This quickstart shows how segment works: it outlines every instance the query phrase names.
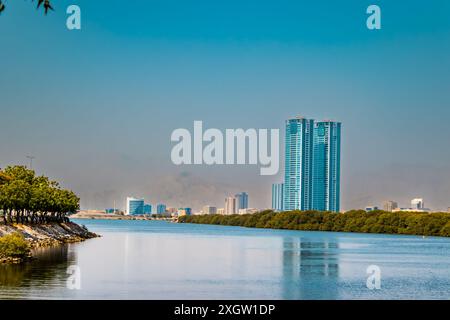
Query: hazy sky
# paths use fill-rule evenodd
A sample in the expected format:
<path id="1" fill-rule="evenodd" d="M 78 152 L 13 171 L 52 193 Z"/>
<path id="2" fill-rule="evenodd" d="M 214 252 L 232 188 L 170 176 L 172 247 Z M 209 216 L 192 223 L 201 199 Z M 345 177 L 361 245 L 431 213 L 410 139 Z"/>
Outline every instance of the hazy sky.
<path id="1" fill-rule="evenodd" d="M 127 195 L 142 196 L 151 203 L 162 202 L 170 206 L 191 206 L 197 209 L 206 204 L 222 206 L 226 195 L 247 190 L 252 207 L 270 207 L 271 183 L 282 181 L 283 165 L 278 176 L 260 176 L 257 166 L 174 166 L 170 159 L 170 133 L 177 128 L 192 128 L 194 120 L 203 120 L 205 128 L 283 128 L 285 119 L 298 114 L 317 119 L 331 118 L 343 122 L 342 169 L 342 204 L 345 209 L 381 204 L 386 199 L 396 200 L 404 207 L 413 197 L 424 197 L 426 205 L 435 209 L 446 209 L 450 204 L 450 0 L 415 1 L 288 1 L 242 0 L 76 1 L 53 0 L 56 11 L 45 16 L 28 1 L 8 1 L 8 7 L 0 17 L 0 166 L 27 163 L 26 155 L 34 154 L 36 171 L 61 181 L 81 196 L 83 208 L 102 208 L 123 205 Z M 67 5 L 77 3 L 82 9 L 82 31 L 68 31 L 65 25 Z M 366 28 L 366 7 L 374 2 L 382 9 L 382 30 L 372 32 Z"/>

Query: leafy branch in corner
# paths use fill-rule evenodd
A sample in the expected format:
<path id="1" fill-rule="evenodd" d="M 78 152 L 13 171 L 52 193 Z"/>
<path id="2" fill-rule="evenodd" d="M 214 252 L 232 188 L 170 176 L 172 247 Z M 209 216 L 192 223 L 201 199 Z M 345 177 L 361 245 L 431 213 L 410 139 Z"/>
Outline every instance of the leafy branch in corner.
<path id="1" fill-rule="evenodd" d="M 51 4 L 50 0 L 38 0 L 37 7 L 37 9 L 40 9 L 42 5 L 43 10 L 44 8 L 44 13 L 47 14 L 49 10 L 55 11 L 54 10 Z M 6 7 L 4 3 L 2 3 L 6 0 L 0 0 L 0 14 L 4 11 Z M 34 0 L 33 1 L 34 3 Z"/>

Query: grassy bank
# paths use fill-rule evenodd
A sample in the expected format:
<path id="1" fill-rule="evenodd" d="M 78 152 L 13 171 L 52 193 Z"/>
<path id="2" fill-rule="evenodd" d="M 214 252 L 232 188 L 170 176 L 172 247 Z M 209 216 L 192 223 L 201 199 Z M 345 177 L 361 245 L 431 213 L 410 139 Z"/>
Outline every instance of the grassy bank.
<path id="1" fill-rule="evenodd" d="M 183 216 L 179 218 L 179 222 L 186 223 L 208 224 L 262 228 L 314 231 L 352 232 L 367 233 L 398 234 L 450 237 L 450 213 L 430 213 L 396 212 L 375 211 L 368 213 L 362 210 L 343 213 L 337 213 L 313 211 L 290 211 L 277 213 L 269 210 L 254 214 L 240 215 L 205 215 Z"/>
<path id="2" fill-rule="evenodd" d="M 16 263 L 24 261 L 30 257 L 31 247 L 30 242 L 26 241 L 22 233 L 17 232 L 0 237 L 0 263 Z"/>

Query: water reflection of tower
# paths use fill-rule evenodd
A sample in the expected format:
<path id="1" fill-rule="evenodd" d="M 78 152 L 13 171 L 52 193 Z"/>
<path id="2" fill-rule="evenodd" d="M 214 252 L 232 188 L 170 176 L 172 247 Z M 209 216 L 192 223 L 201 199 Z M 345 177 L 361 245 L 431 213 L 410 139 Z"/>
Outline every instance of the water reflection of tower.
<path id="1" fill-rule="evenodd" d="M 338 243 L 333 241 L 320 239 L 314 240 L 290 237 L 292 238 L 287 237 L 283 239 L 283 255 L 282 260 L 283 272 L 283 287 L 282 289 L 283 299 L 313 299 L 322 298 L 332 299 L 338 295 L 337 288 L 337 280 L 339 276 L 339 270 L 337 253 L 335 252 L 338 247 Z"/>

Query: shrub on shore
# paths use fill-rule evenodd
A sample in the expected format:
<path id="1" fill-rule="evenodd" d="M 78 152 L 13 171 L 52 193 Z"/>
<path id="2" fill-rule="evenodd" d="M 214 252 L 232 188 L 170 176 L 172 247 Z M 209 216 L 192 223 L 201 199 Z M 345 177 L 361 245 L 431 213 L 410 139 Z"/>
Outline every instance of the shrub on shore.
<path id="1" fill-rule="evenodd" d="M 190 223 L 224 225 L 263 228 L 298 230 L 373 233 L 400 234 L 450 237 L 450 214 L 446 213 L 429 213 L 397 212 L 375 211 L 368 213 L 362 210 L 355 210 L 344 213 L 340 213 L 313 211 L 297 211 L 275 212 L 271 210 L 267 210 L 255 214 L 237 215 L 205 215 L 185 216 L 179 217 L 178 221 L 182 223 Z"/>
<path id="2" fill-rule="evenodd" d="M 0 258 L 6 259 L 10 258 L 17 259 L 25 259 L 29 257 L 30 251 L 30 246 L 28 242 L 27 242 L 22 234 L 18 232 L 0 237 Z"/>

